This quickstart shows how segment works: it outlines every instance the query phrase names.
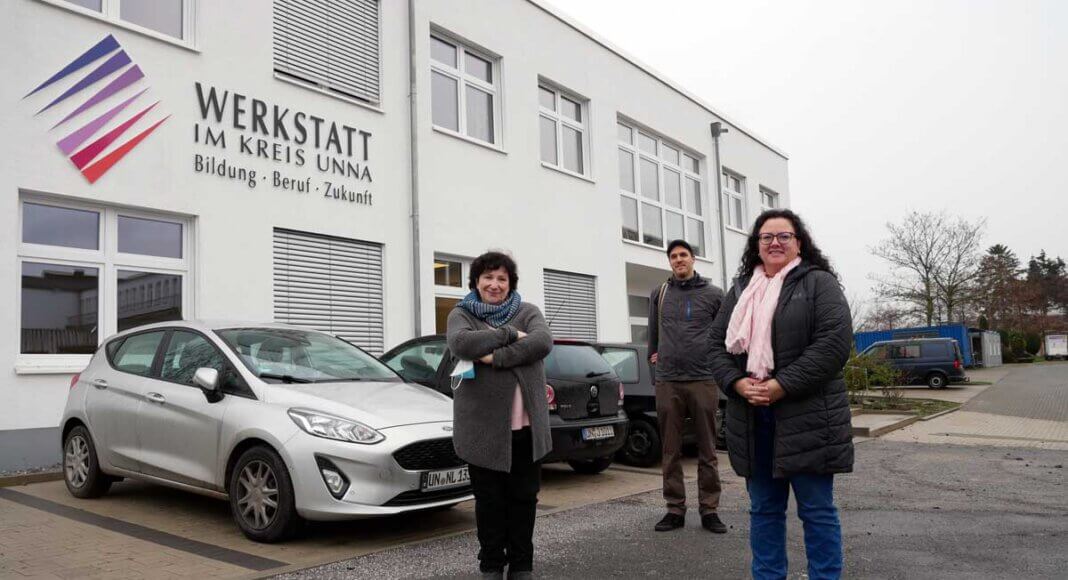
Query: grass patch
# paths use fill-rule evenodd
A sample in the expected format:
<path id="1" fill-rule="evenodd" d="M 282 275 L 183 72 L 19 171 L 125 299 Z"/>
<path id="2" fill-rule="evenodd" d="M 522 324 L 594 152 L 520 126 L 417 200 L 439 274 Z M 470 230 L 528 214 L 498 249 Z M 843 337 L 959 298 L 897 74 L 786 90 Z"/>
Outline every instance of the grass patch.
<path id="1" fill-rule="evenodd" d="M 896 411 L 918 414 L 923 417 L 959 407 L 960 403 L 929 399 L 894 398 L 882 397 L 858 397 L 863 410 Z"/>

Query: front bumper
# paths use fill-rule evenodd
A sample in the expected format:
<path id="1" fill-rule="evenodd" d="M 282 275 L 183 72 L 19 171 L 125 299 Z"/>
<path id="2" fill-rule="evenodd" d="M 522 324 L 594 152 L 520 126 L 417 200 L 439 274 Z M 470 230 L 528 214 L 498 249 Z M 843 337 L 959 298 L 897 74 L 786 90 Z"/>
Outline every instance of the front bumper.
<path id="1" fill-rule="evenodd" d="M 587 460 L 612 455 L 623 446 L 627 433 L 628 421 L 623 411 L 614 416 L 591 419 L 583 419 L 566 421 L 555 415 L 549 415 L 553 448 L 549 454 L 543 459 L 544 463 L 572 460 Z M 614 437 L 603 439 L 586 441 L 582 440 L 582 431 L 585 427 L 612 426 L 614 430 Z"/>
<path id="2" fill-rule="evenodd" d="M 421 491 L 422 474 L 430 470 L 408 470 L 401 467 L 393 457 L 393 453 L 415 442 L 451 437 L 451 421 L 379 429 L 386 439 L 372 446 L 319 438 L 300 431 L 284 444 L 289 457 L 297 510 L 302 517 L 311 520 L 341 520 L 383 516 L 453 504 L 473 498 L 470 485 L 429 492 Z M 320 471 L 316 457 L 324 459 L 335 465 L 350 483 L 343 497 L 337 499 L 329 492 Z"/>

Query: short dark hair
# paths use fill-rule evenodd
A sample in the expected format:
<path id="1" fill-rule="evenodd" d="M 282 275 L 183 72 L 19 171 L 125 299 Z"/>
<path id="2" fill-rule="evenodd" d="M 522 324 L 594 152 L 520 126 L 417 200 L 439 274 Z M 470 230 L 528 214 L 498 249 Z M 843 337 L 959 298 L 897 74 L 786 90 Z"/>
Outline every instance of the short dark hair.
<path id="1" fill-rule="evenodd" d="M 510 293 L 516 291 L 518 284 L 518 279 L 517 266 L 514 260 L 509 256 L 501 252 L 493 251 L 489 251 L 475 258 L 471 265 L 469 273 L 469 289 L 474 291 L 477 287 L 477 282 L 482 273 L 499 269 L 503 267 L 507 271 L 509 278 L 509 287 Z"/>
<path id="2" fill-rule="evenodd" d="M 690 244 L 684 240 L 680 239 L 676 239 L 669 242 L 667 246 L 666 253 L 669 257 L 671 253 L 674 248 L 680 246 L 685 248 L 689 252 L 691 256 L 695 255 L 693 250 Z"/>

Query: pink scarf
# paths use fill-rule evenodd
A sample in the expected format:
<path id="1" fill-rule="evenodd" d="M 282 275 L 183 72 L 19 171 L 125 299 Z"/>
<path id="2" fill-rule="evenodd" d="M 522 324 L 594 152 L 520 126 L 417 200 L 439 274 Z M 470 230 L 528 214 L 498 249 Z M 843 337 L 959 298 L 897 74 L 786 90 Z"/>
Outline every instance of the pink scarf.
<path id="1" fill-rule="evenodd" d="M 747 372 L 758 380 L 766 379 L 774 368 L 774 355 L 772 346 L 771 327 L 774 314 L 786 275 L 802 261 L 797 257 L 772 277 L 766 276 L 763 265 L 756 266 L 747 286 L 741 295 L 730 317 L 725 342 L 728 352 L 735 354 L 748 353 Z"/>

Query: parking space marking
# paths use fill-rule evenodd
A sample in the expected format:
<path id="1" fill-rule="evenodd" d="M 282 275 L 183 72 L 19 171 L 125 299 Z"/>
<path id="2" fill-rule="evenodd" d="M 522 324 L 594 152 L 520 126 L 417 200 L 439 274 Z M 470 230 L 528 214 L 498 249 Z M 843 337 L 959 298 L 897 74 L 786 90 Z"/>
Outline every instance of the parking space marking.
<path id="1" fill-rule="evenodd" d="M 257 571 L 264 571 L 288 566 L 289 563 L 262 557 L 178 536 L 136 524 L 92 513 L 6 488 L 0 488 L 0 498 L 28 507 L 105 529 L 114 532 L 199 556 Z"/>

